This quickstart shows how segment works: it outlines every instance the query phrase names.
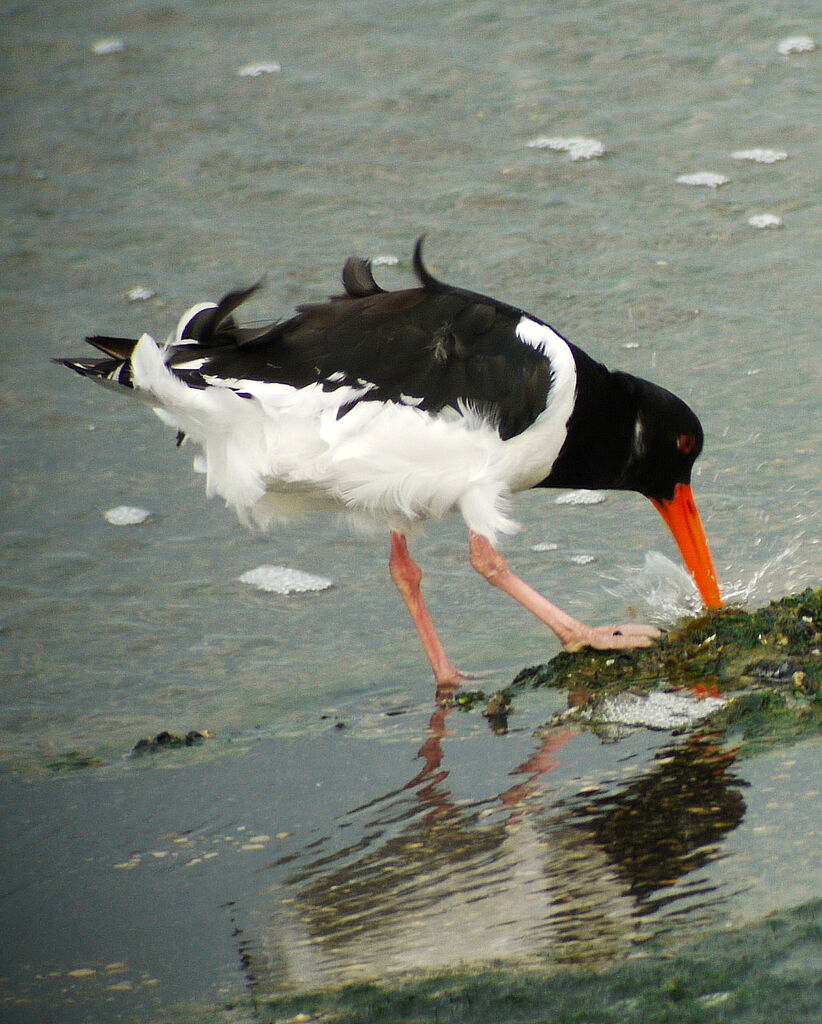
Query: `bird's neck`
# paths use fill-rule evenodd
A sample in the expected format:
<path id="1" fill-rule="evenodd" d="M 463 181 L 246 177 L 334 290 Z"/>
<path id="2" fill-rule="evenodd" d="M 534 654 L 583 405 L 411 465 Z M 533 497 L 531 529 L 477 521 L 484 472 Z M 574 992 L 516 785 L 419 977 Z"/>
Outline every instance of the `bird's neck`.
<path id="1" fill-rule="evenodd" d="M 570 346 L 576 363 L 577 381 L 576 401 L 568 423 L 566 440 L 549 474 L 538 486 L 563 488 L 612 489 L 621 487 L 630 454 L 636 415 L 635 405 L 626 386 L 627 375 L 613 372 L 574 346 Z"/>

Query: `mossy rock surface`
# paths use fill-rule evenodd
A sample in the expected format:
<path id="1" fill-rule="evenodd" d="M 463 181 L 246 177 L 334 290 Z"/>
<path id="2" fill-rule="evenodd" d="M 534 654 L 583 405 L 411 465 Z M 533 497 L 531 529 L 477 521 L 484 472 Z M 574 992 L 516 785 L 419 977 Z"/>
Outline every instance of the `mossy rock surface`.
<path id="1" fill-rule="evenodd" d="M 546 686 L 568 690 L 571 706 L 593 705 L 619 693 L 686 689 L 701 695 L 721 695 L 732 699 L 710 717 L 709 726 L 736 735 L 748 747 L 822 734 L 822 586 L 783 598 L 751 613 L 737 606 L 715 610 L 677 626 L 651 647 L 623 652 L 587 650 L 575 653 L 561 653 L 545 664 L 522 670 L 513 681 L 513 688 Z"/>
<path id="2" fill-rule="evenodd" d="M 745 689 L 758 685 L 799 688 L 807 695 L 816 694 L 822 686 L 822 586 L 780 599 L 751 613 L 735 606 L 711 611 L 670 631 L 654 646 L 630 651 L 585 651 L 559 654 L 544 665 L 522 670 L 514 680 L 514 685 L 551 686 L 570 689 L 580 687 L 615 692 L 655 687 L 661 683 L 727 691 Z"/>

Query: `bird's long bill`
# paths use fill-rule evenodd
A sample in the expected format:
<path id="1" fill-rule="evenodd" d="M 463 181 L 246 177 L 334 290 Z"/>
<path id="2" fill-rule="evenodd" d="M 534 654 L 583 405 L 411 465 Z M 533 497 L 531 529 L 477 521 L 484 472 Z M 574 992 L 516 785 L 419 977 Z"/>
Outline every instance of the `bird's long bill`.
<path id="1" fill-rule="evenodd" d="M 692 575 L 707 608 L 721 607 L 723 603 L 720 593 L 717 576 L 705 533 L 694 501 L 691 486 L 678 483 L 672 500 L 651 499 L 671 531 L 678 545 L 686 565 Z"/>

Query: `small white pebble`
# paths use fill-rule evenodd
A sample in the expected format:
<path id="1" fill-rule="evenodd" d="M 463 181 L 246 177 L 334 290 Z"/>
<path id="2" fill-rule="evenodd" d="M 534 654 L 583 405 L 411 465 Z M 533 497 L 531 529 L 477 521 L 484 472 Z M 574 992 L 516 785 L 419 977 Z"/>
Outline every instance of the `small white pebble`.
<path id="1" fill-rule="evenodd" d="M 104 514 L 105 520 L 112 525 L 119 526 L 139 525 L 148 521 L 151 514 L 148 510 L 142 508 L 129 506 L 118 506 L 107 510 Z"/>
<path id="2" fill-rule="evenodd" d="M 691 186 L 700 186 L 713 188 L 717 188 L 729 182 L 730 178 L 722 174 L 714 172 L 701 171 L 697 172 L 679 175 L 676 180 L 678 183 Z"/>
<path id="3" fill-rule="evenodd" d="M 275 74 L 281 72 L 281 65 L 276 62 L 259 62 L 246 65 L 237 70 L 237 75 L 241 77 L 258 77 L 265 74 Z"/>
<path id="4" fill-rule="evenodd" d="M 775 228 L 783 226 L 783 221 L 781 217 L 771 213 L 756 214 L 748 218 L 748 224 L 753 227 L 759 229 Z"/>
<path id="5" fill-rule="evenodd" d="M 750 161 L 768 164 L 785 160 L 788 158 L 788 153 L 784 151 L 765 148 L 754 148 L 745 150 L 737 150 L 731 154 L 733 159 L 741 161 Z"/>
<path id="6" fill-rule="evenodd" d="M 817 47 L 816 41 L 812 38 L 808 36 L 787 37 L 778 44 L 777 50 L 780 55 L 787 55 L 814 51 Z"/>
<path id="7" fill-rule="evenodd" d="M 118 38 L 104 38 L 95 42 L 92 46 L 93 52 L 97 55 L 108 55 L 122 52 L 126 49 L 124 41 Z"/>

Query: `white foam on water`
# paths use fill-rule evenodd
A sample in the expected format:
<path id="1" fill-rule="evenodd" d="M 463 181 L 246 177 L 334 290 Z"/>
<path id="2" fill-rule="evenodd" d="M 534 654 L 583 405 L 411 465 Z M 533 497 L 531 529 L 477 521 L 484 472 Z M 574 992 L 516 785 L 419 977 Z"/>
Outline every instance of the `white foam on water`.
<path id="1" fill-rule="evenodd" d="M 548 149 L 565 152 L 569 154 L 572 160 L 578 160 L 583 159 L 588 160 L 604 156 L 605 148 L 601 141 L 593 138 L 581 137 L 540 136 L 531 140 L 527 144 L 528 148 Z"/>
<path id="2" fill-rule="evenodd" d="M 558 543 L 552 542 L 540 542 L 531 546 L 530 550 L 533 552 L 543 552 L 556 551 L 559 547 Z"/>
<path id="3" fill-rule="evenodd" d="M 591 712 L 591 716 L 608 723 L 660 730 L 668 730 L 685 727 L 703 720 L 726 704 L 728 700 L 723 697 L 701 697 L 682 691 L 653 691 L 647 694 L 623 693 L 607 699 Z"/>
<path id="4" fill-rule="evenodd" d="M 119 53 L 125 50 L 125 43 L 122 39 L 116 38 L 104 38 L 95 42 L 92 46 L 92 51 L 97 55 L 101 56 Z"/>
<path id="5" fill-rule="evenodd" d="M 111 525 L 122 526 L 140 525 L 148 521 L 151 515 L 149 511 L 143 508 L 132 506 L 116 506 L 105 511 L 104 517 Z"/>
<path id="6" fill-rule="evenodd" d="M 594 555 L 586 554 L 578 554 L 570 556 L 569 561 L 576 565 L 583 566 L 588 565 L 596 561 L 596 557 Z"/>
<path id="7" fill-rule="evenodd" d="M 748 224 L 753 227 L 759 229 L 775 228 L 784 226 L 782 218 L 777 215 L 771 213 L 755 214 L 748 218 Z"/>
<path id="8" fill-rule="evenodd" d="M 585 489 L 577 489 L 560 494 L 555 500 L 555 504 L 562 505 L 573 505 L 577 506 L 590 505 L 595 505 L 603 503 L 607 500 L 606 495 L 601 491 Z"/>
<path id="9" fill-rule="evenodd" d="M 241 77 L 258 77 L 265 74 L 275 74 L 281 72 L 281 65 L 277 62 L 272 61 L 268 62 L 257 62 L 248 64 L 238 69 L 236 73 Z"/>
<path id="10" fill-rule="evenodd" d="M 728 183 L 731 179 L 725 175 L 715 172 L 702 171 L 679 175 L 676 180 L 678 183 L 691 186 L 717 188 Z"/>
<path id="11" fill-rule="evenodd" d="M 321 591 L 329 588 L 334 584 L 331 579 L 280 565 L 261 565 L 239 576 L 240 581 L 255 587 L 261 591 L 283 595 L 294 593 L 301 593 Z"/>
<path id="12" fill-rule="evenodd" d="M 127 299 L 132 302 L 145 301 L 154 297 L 156 293 L 152 289 L 145 286 L 134 286 L 126 294 Z"/>
<path id="13" fill-rule="evenodd" d="M 817 49 L 817 43 L 812 37 L 806 35 L 802 36 L 790 37 L 780 41 L 776 49 L 780 55 L 786 56 L 791 54 L 800 53 L 811 52 Z"/>
<path id="14" fill-rule="evenodd" d="M 788 154 L 784 151 L 765 148 L 755 148 L 735 151 L 731 154 L 732 158 L 739 161 L 750 161 L 768 164 L 782 161 L 788 159 Z"/>

